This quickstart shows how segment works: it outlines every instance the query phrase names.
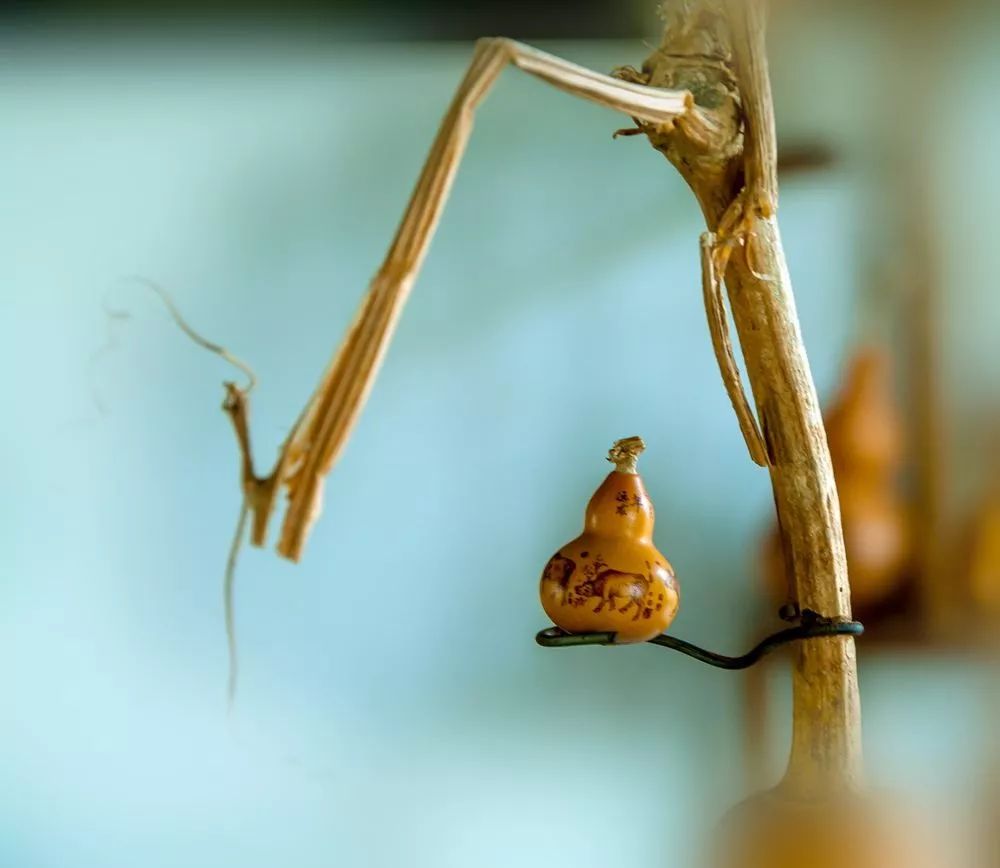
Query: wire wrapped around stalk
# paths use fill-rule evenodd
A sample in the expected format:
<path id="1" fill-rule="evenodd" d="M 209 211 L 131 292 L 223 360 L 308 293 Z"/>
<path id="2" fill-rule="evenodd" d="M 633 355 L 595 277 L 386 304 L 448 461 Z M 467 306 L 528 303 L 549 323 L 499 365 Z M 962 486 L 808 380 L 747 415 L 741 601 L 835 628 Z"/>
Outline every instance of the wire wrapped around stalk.
<path id="1" fill-rule="evenodd" d="M 806 609 L 802 614 L 800 624 L 774 633 L 766 637 L 749 651 L 739 656 L 728 656 L 702 648 L 684 640 L 663 634 L 650 639 L 648 643 L 679 652 L 714 667 L 730 670 L 738 670 L 748 668 L 779 647 L 794 642 L 830 636 L 861 636 L 865 628 L 860 622 L 825 618 Z M 558 648 L 598 645 L 618 645 L 615 633 L 603 632 L 570 634 L 554 626 L 541 631 L 536 636 L 536 642 L 543 647 Z"/>

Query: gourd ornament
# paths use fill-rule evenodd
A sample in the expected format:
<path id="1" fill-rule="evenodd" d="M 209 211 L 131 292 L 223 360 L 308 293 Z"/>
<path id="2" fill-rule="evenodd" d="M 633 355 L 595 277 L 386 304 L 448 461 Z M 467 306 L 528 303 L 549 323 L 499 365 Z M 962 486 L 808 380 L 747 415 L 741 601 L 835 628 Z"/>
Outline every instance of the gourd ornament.
<path id="1" fill-rule="evenodd" d="M 758 794 L 732 810 L 721 824 L 709 862 L 715 868 L 886 868 L 945 868 L 950 864 L 943 835 L 933 836 L 925 819 L 913 807 L 898 800 L 865 792 L 817 792 L 795 795 L 780 783 L 775 790 Z"/>
<path id="2" fill-rule="evenodd" d="M 967 584 L 968 600 L 976 614 L 993 622 L 1000 616 L 1000 479 L 992 484 L 976 511 L 967 532 L 968 572 Z"/>
<path id="3" fill-rule="evenodd" d="M 607 457 L 615 466 L 591 498 L 586 510 L 584 531 L 580 536 L 563 546 L 547 563 L 540 582 L 540 597 L 545 612 L 557 626 L 569 633 L 612 632 L 619 643 L 644 642 L 662 633 L 674 619 L 679 605 L 679 590 L 671 565 L 653 544 L 654 509 L 637 468 L 637 459 L 645 447 L 640 437 L 617 440 Z"/>
<path id="4" fill-rule="evenodd" d="M 859 350 L 853 358 L 839 396 L 825 416 L 825 424 L 838 493 L 853 603 L 862 611 L 880 603 L 894 593 L 904 581 L 911 551 L 908 509 L 896 489 L 895 479 L 902 456 L 902 438 L 901 427 L 890 391 L 889 360 L 883 351 L 870 347 Z M 776 531 L 768 538 L 765 555 L 766 573 L 777 598 L 785 597 L 788 588 L 779 537 Z"/>

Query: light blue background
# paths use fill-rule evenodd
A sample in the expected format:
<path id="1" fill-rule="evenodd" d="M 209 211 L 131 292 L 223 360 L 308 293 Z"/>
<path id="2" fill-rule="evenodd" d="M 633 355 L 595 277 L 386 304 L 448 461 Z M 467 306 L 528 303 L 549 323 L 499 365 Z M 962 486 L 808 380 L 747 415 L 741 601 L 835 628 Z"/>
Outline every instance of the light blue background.
<path id="1" fill-rule="evenodd" d="M 508 71 L 483 109 L 450 205 L 362 421 L 327 487 L 325 510 L 299 567 L 266 552 L 246 551 L 236 585 L 243 675 L 236 719 L 227 724 L 220 578 L 238 507 L 236 448 L 219 406 L 229 369 L 182 338 L 152 295 L 120 279 L 138 273 L 166 286 L 195 328 L 252 362 L 261 380 L 252 411 L 257 462 L 266 467 L 340 337 L 393 231 L 469 48 L 233 40 L 115 44 L 7 37 L 0 61 L 0 365 L 5 372 L 3 554 L 0 619 L 0 865 L 12 868 L 338 866 L 687 865 L 723 810 L 748 792 L 742 769 L 740 678 L 645 648 L 557 653 L 536 648 L 531 637 L 546 622 L 535 598 L 538 571 L 553 549 L 578 532 L 584 503 L 608 468 L 602 459 L 612 439 L 641 432 L 650 446 L 642 470 L 658 509 L 657 541 L 679 571 L 683 603 L 675 633 L 725 651 L 748 645 L 759 600 L 753 554 L 771 512 L 768 478 L 748 460 L 711 354 L 696 271 L 700 216 L 676 172 L 639 139 L 611 140 L 624 120 Z M 901 787 L 965 788 L 981 743 L 974 674 L 961 666 L 920 659 L 872 662 L 863 670 L 868 747 L 876 777 Z M 785 184 L 781 218 L 810 358 L 822 395 L 829 395 L 854 329 L 862 173 L 848 161 L 835 171 Z M 786 74 L 784 123 L 803 132 L 838 130 L 852 98 L 830 85 L 831 118 L 806 107 Z M 550 47 L 599 70 L 642 57 L 638 44 Z M 784 675 L 776 672 L 776 771 L 786 748 Z M 130 312 L 108 349 L 104 304 Z"/>

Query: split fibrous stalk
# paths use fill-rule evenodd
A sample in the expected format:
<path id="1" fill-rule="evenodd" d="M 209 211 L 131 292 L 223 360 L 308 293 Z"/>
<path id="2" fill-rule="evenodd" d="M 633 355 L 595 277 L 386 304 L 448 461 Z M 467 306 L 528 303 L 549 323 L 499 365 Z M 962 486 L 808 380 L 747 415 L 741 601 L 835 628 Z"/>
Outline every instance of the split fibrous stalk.
<path id="1" fill-rule="evenodd" d="M 243 485 L 253 517 L 252 541 L 264 545 L 268 523 L 279 488 L 287 488 L 288 505 L 278 543 L 278 553 L 293 560 L 300 559 L 310 530 L 321 509 L 322 483 L 341 453 L 365 403 L 403 307 L 423 261 L 472 130 L 474 111 L 508 63 L 576 96 L 621 112 L 651 128 L 667 131 L 679 117 L 685 117 L 699 136 L 712 137 L 713 124 L 694 109 L 690 93 L 647 87 L 599 74 L 508 39 L 483 39 L 477 44 L 473 59 L 443 121 L 394 240 L 365 297 L 345 339 L 281 451 L 277 465 L 267 478 L 256 476 L 250 449 L 246 395 L 230 386 L 225 408 L 233 420 L 243 460 Z"/>

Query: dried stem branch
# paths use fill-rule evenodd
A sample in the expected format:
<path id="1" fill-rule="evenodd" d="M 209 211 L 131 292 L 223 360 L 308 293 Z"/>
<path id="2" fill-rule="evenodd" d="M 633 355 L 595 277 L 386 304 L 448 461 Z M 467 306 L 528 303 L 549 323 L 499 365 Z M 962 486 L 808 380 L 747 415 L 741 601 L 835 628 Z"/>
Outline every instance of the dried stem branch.
<path id="1" fill-rule="evenodd" d="M 703 295 L 712 343 L 724 384 L 736 415 L 751 458 L 758 465 L 767 466 L 769 462 L 765 446 L 757 422 L 745 393 L 735 359 L 721 289 L 721 282 L 715 265 L 716 237 L 711 233 L 705 233 L 701 239 Z"/>
<path id="2" fill-rule="evenodd" d="M 340 455 L 364 405 L 402 309 L 421 266 L 470 135 L 475 110 L 508 62 L 573 95 L 619 111 L 663 133 L 692 108 L 690 93 L 648 87 L 602 75 L 511 40 L 487 39 L 478 42 L 471 64 L 444 119 L 393 242 L 368 291 L 348 334 L 283 448 L 277 466 L 268 478 L 260 478 L 254 473 L 247 430 L 247 402 L 239 390 L 230 387 L 226 407 L 233 421 L 243 459 L 243 484 L 254 519 L 251 541 L 262 545 L 279 486 L 287 486 L 289 503 L 278 543 L 278 552 L 297 561 L 320 509 L 323 479 Z M 714 127 L 709 117 L 702 122 L 696 117 L 689 119 L 693 134 L 708 140 Z"/>
<path id="3" fill-rule="evenodd" d="M 745 4 L 735 3 L 731 6 L 735 20 L 733 31 L 735 73 L 743 102 L 743 110 L 747 123 L 744 129 L 744 168 L 746 188 L 756 196 L 752 204 L 763 218 L 771 217 L 777 210 L 778 196 L 778 162 L 774 112 L 766 50 L 764 10 L 759 0 L 749 0 Z"/>
<path id="4" fill-rule="evenodd" d="M 224 407 L 232 416 L 243 461 L 244 495 L 238 520 L 226 563 L 223 585 L 223 604 L 229 663 L 227 695 L 229 712 L 233 711 L 238 681 L 238 649 L 235 622 L 234 591 L 236 563 L 244 540 L 247 519 L 254 496 L 259 496 L 257 487 L 261 481 L 256 479 L 253 474 L 246 406 L 247 396 L 256 384 L 256 377 L 252 369 L 224 347 L 209 340 L 189 325 L 167 291 L 154 282 L 142 277 L 135 277 L 131 280 L 151 290 L 160 298 L 174 322 L 188 338 L 200 347 L 219 356 L 245 374 L 248 381 L 242 389 L 231 383 L 226 383 L 227 397 Z"/>

